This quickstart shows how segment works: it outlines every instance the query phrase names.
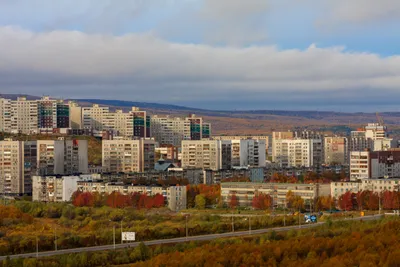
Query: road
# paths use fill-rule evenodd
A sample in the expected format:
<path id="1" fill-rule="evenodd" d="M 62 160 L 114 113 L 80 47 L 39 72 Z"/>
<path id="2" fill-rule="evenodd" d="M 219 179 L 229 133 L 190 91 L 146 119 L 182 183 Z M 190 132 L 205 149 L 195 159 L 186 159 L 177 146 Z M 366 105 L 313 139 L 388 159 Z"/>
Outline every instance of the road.
<path id="1" fill-rule="evenodd" d="M 325 223 L 323 222 L 319 222 L 314 224 L 308 224 L 274 228 L 262 229 L 247 231 L 230 232 L 226 233 L 195 236 L 168 239 L 164 239 L 148 241 L 143 242 L 146 245 L 152 245 L 169 244 L 186 242 L 191 241 L 206 241 L 220 238 L 229 237 L 237 237 L 262 234 L 273 231 L 277 232 L 281 232 L 288 231 L 292 229 L 296 230 L 316 227 Z M 51 256 L 74 253 L 99 251 L 110 250 L 114 249 L 114 244 L 109 245 L 90 247 L 85 247 L 52 251 L 39 252 L 38 254 L 34 253 L 18 254 L 8 256 L 10 259 L 20 258 L 41 257 Z M 344 220 L 361 220 L 365 221 L 378 219 L 384 215 L 372 215 L 374 216 L 369 216 L 354 218 L 349 218 Z M 134 242 L 132 243 L 116 244 L 115 249 L 118 249 L 130 247 L 130 248 L 138 246 L 140 242 Z M 5 260 L 7 256 L 0 256 L 0 261 Z"/>

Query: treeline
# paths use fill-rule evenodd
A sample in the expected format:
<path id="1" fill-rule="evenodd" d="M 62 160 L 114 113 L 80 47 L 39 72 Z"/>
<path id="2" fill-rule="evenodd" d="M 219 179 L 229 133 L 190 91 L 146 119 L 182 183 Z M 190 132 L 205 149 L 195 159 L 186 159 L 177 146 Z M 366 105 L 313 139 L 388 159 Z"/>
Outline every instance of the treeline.
<path id="1" fill-rule="evenodd" d="M 92 193 L 88 192 L 75 191 L 72 196 L 72 204 L 77 207 L 98 207 L 107 206 L 113 208 L 118 208 L 133 207 L 137 209 L 144 209 L 159 208 L 165 206 L 165 200 L 162 195 L 157 193 L 156 195 L 152 196 L 145 194 L 141 194 L 136 192 L 131 194 L 124 195 L 118 192 L 113 192 L 110 194 L 101 194 L 97 192 Z"/>
<path id="2" fill-rule="evenodd" d="M 349 211 L 354 210 L 377 210 L 380 208 L 386 210 L 400 210 L 400 192 L 385 191 L 381 193 L 374 192 L 366 190 L 368 191 L 362 191 L 355 193 L 349 191 L 342 195 L 338 199 L 338 205 L 340 209 Z"/>

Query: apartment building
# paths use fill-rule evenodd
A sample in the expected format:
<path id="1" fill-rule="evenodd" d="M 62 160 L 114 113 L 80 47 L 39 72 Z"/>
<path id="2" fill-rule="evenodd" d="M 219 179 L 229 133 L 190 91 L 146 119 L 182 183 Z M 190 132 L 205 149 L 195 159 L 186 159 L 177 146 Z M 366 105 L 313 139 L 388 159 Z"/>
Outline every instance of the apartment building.
<path id="1" fill-rule="evenodd" d="M 82 118 L 82 122 L 83 128 L 87 129 L 91 129 L 101 131 L 105 129 L 109 129 L 107 127 L 107 117 L 109 113 L 109 107 L 103 107 L 97 104 L 93 104 L 93 106 L 91 107 L 83 107 L 81 108 Z M 77 115 L 74 113 L 72 116 L 76 117 Z M 75 109 L 75 112 L 77 112 L 76 110 L 80 111 L 78 110 L 80 109 Z"/>
<path id="2" fill-rule="evenodd" d="M 221 183 L 221 199 L 228 205 L 232 195 L 236 195 L 240 206 L 252 206 L 252 199 L 259 194 L 266 194 L 271 196 L 273 200 L 273 205 L 276 207 L 285 207 L 286 203 L 286 194 L 290 191 L 296 196 L 300 196 L 306 203 L 310 203 L 316 198 L 322 196 L 329 196 L 331 192 L 330 184 L 296 184 L 274 183 L 237 183 Z"/>
<path id="3" fill-rule="evenodd" d="M 33 100 L 27 100 L 26 97 L 18 97 L 16 101 L 11 101 L 11 131 L 9 132 L 15 133 L 30 134 L 34 134 L 38 132 L 38 110 L 37 101 Z"/>
<path id="4" fill-rule="evenodd" d="M 273 141 L 273 161 L 278 164 L 278 166 L 282 168 L 301 167 L 312 167 L 314 163 L 314 154 L 313 156 L 314 149 L 313 147 L 314 143 L 312 139 L 278 139 Z"/>
<path id="5" fill-rule="evenodd" d="M 324 140 L 324 161 L 325 165 L 346 165 L 348 164 L 347 157 L 348 153 L 347 148 L 348 150 L 347 138 L 345 137 L 325 137 Z"/>
<path id="6" fill-rule="evenodd" d="M 10 132 L 11 130 L 11 100 L 2 98 L 0 98 L 0 132 Z"/>
<path id="7" fill-rule="evenodd" d="M 378 123 L 370 123 L 363 128 L 361 128 L 356 131 L 352 131 L 350 141 L 349 151 L 364 151 L 367 149 L 375 151 L 381 150 L 385 150 L 393 146 L 393 140 L 388 138 L 387 130 L 386 126 L 383 126 Z"/>
<path id="8" fill-rule="evenodd" d="M 36 166 L 36 141 L 14 141 L 11 139 L 0 141 L 0 194 L 10 194 L 15 195 L 30 194 L 32 191 L 32 183 L 31 176 L 36 174 L 37 169 Z"/>
<path id="9" fill-rule="evenodd" d="M 185 118 L 190 122 L 190 140 L 200 140 L 203 138 L 202 135 L 203 131 L 202 130 L 203 123 L 203 119 L 199 117 L 196 117 L 195 114 L 190 114 L 189 117 Z"/>
<path id="10" fill-rule="evenodd" d="M 127 140 L 125 139 L 116 139 L 112 140 L 104 140 L 102 143 L 102 163 L 104 171 L 111 172 L 123 172 L 123 173 L 148 171 L 154 169 L 155 159 L 155 148 L 157 144 L 153 139 Z"/>
<path id="11" fill-rule="evenodd" d="M 70 202 L 73 194 L 78 188 L 77 182 L 81 180 L 81 177 L 77 176 L 33 176 L 32 179 L 33 184 L 32 197 L 32 201 L 49 202 Z"/>
<path id="12" fill-rule="evenodd" d="M 39 100 L 37 100 L 38 128 L 41 129 L 47 129 L 50 133 L 56 128 L 70 128 L 69 108 L 69 104 L 64 103 L 64 101 L 51 99 L 47 95 Z"/>
<path id="13" fill-rule="evenodd" d="M 398 192 L 400 191 L 400 178 L 395 178 L 393 179 L 368 179 L 350 182 L 331 182 L 331 196 L 336 198 L 336 199 L 347 192 L 357 193 L 361 191 L 371 191 L 379 194 L 385 192 L 385 191 Z"/>
<path id="14" fill-rule="evenodd" d="M 67 140 L 60 138 L 57 140 L 37 140 L 37 158 L 38 174 L 41 175 L 71 174 L 78 173 L 88 173 L 88 144 L 87 140 Z"/>
<path id="15" fill-rule="evenodd" d="M 249 140 L 247 139 L 256 140 L 261 140 L 265 141 L 265 145 L 266 155 L 269 149 L 269 136 L 261 135 L 242 135 L 244 136 L 238 135 L 234 135 L 232 136 L 213 136 L 212 139 L 215 140 L 225 140 L 229 141 L 238 140 Z M 203 137 L 204 139 L 204 136 Z"/>
<path id="16" fill-rule="evenodd" d="M 350 180 L 354 181 L 360 179 L 368 179 L 370 176 L 370 163 L 369 165 L 370 156 L 368 151 L 353 151 L 351 152 L 350 153 Z"/>
<path id="17" fill-rule="evenodd" d="M 211 123 L 207 123 L 203 122 L 202 127 L 202 137 L 203 139 L 207 138 L 211 138 L 212 134 L 211 129 L 212 131 L 211 127 Z"/>
<path id="18" fill-rule="evenodd" d="M 78 104 L 79 103 L 77 103 L 73 101 L 69 101 L 68 103 L 69 107 L 69 114 L 70 112 L 69 118 L 70 122 L 69 123 L 71 129 L 84 129 L 83 122 L 82 106 L 81 108 Z"/>
<path id="19" fill-rule="evenodd" d="M 180 118 L 173 118 L 168 116 L 164 117 L 160 117 L 155 115 L 151 117 L 151 133 L 155 140 L 161 145 L 168 145 L 181 146 L 182 140 L 191 140 L 191 124 L 189 120 Z"/>
<path id="20" fill-rule="evenodd" d="M 78 191 L 79 190 L 83 192 L 88 192 L 92 193 L 97 192 L 103 194 L 110 194 L 113 192 L 118 192 L 125 195 L 130 194 L 136 193 L 145 194 L 149 196 L 154 196 L 157 194 L 163 195 L 167 203 L 168 208 L 173 211 L 179 211 L 187 208 L 187 199 L 186 186 L 171 186 L 167 187 L 155 186 L 141 186 L 125 185 L 122 183 L 107 183 L 100 181 L 81 180 L 77 182 Z"/>
<path id="21" fill-rule="evenodd" d="M 212 169 L 210 170 L 229 169 L 231 166 L 231 141 L 207 140 L 183 140 L 182 143 L 182 168 L 195 169 Z"/>
<path id="22" fill-rule="evenodd" d="M 266 147 L 265 140 L 259 140 L 249 139 L 243 140 L 234 140 L 230 141 L 231 143 L 232 156 L 231 157 L 231 167 L 246 167 L 248 166 L 253 167 L 266 167 Z"/>
<path id="23" fill-rule="evenodd" d="M 400 149 L 391 149 L 384 151 L 375 151 L 369 153 L 369 171 L 370 169 L 369 178 L 387 178 L 400 177 Z"/>

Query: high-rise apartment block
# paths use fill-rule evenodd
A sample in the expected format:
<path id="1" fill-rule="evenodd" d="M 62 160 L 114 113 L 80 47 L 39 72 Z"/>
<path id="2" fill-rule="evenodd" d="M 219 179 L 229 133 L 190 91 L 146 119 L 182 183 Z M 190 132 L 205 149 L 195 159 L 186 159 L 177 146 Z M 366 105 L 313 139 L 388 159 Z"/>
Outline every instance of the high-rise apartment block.
<path id="1" fill-rule="evenodd" d="M 368 150 L 375 151 L 386 150 L 398 145 L 395 145 L 393 140 L 388 138 L 386 126 L 381 125 L 378 123 L 370 123 L 365 127 L 351 132 L 351 135 L 349 147 L 349 151 L 363 151 Z"/>
<path id="2" fill-rule="evenodd" d="M 231 141 L 207 140 L 183 140 L 182 143 L 182 168 L 186 168 L 197 169 L 195 168 L 204 169 L 216 170 L 225 169 L 229 169 L 231 166 Z"/>
<path id="3" fill-rule="evenodd" d="M 87 140 L 64 140 L 63 138 L 59 138 L 59 140 L 37 140 L 37 159 L 38 175 L 56 175 L 82 173 L 88 173 L 88 144 Z"/>
<path id="4" fill-rule="evenodd" d="M 32 189 L 31 176 L 36 173 L 36 143 L 33 141 L 22 142 L 24 141 L 15 141 L 8 139 L 0 142 L 0 194 L 14 194 L 12 195 L 30 194 Z"/>
<path id="5" fill-rule="evenodd" d="M 325 137 L 324 140 L 324 156 L 325 158 L 324 163 L 327 165 L 344 165 L 348 164 L 347 159 L 348 153 L 347 149 L 348 149 L 347 137 Z"/>
<path id="6" fill-rule="evenodd" d="M 211 138 L 211 123 L 204 123 L 203 121 L 202 128 L 202 137 L 203 139 L 207 138 Z"/>
<path id="7" fill-rule="evenodd" d="M 277 163 L 280 167 L 284 168 L 291 167 L 313 167 L 313 147 L 314 143 L 312 139 L 278 139 L 273 141 L 273 161 Z"/>
<path id="8" fill-rule="evenodd" d="M 104 140 L 102 143 L 102 155 L 103 169 L 107 172 L 111 172 L 116 173 L 120 172 L 124 173 L 149 171 L 154 169 L 155 159 L 155 152 L 156 142 L 151 139 L 130 140 L 118 139 L 112 140 Z"/>
<path id="9" fill-rule="evenodd" d="M 188 120 L 180 118 L 175 118 L 167 116 L 165 117 L 160 117 L 155 115 L 151 117 L 151 134 L 160 145 L 166 145 L 168 144 L 176 146 L 181 146 L 182 140 L 191 140 L 191 124 Z"/>
<path id="10" fill-rule="evenodd" d="M 223 135 L 225 136 L 213 136 L 212 139 L 215 140 L 249 140 L 247 139 L 254 140 L 261 140 L 265 141 L 265 147 L 266 153 L 268 152 L 269 148 L 269 137 L 265 135 L 239 135 L 227 136 Z"/>
<path id="11" fill-rule="evenodd" d="M 33 185 L 32 196 L 32 201 L 51 202 L 62 202 L 71 201 L 72 196 L 74 192 L 78 190 L 78 182 L 81 178 L 78 176 L 33 176 L 32 181 Z"/>
<path id="12" fill-rule="evenodd" d="M 350 152 L 350 179 L 353 180 L 364 179 L 368 179 L 370 176 L 370 166 L 369 162 L 370 160 L 370 156 L 368 151 L 354 151 Z"/>
<path id="13" fill-rule="evenodd" d="M 266 167 L 266 145 L 265 140 L 243 139 L 241 140 L 233 140 L 227 142 L 231 142 L 232 157 L 231 157 L 232 167 Z"/>
<path id="14" fill-rule="evenodd" d="M 53 129 L 58 128 L 69 128 L 70 124 L 69 111 L 69 105 L 60 100 L 53 100 L 46 96 L 38 100 L 29 100 L 25 97 L 18 97 L 17 100 L 12 100 L 0 98 L 0 130 L 11 133 L 34 134 L 41 132 L 53 132 Z"/>

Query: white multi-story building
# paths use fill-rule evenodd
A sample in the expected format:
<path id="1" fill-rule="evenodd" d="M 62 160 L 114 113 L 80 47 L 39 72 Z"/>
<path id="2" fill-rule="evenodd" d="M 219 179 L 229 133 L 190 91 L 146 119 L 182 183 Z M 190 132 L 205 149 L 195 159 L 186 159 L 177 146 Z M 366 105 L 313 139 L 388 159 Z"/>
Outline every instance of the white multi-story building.
<path id="1" fill-rule="evenodd" d="M 166 145 L 168 144 L 176 146 L 181 146 L 182 140 L 191 140 L 191 123 L 189 120 L 180 118 L 174 118 L 167 116 L 166 117 L 152 116 L 151 119 L 151 134 L 160 145 Z"/>
<path id="2" fill-rule="evenodd" d="M 33 176 L 32 179 L 33 186 L 32 195 L 32 201 L 49 202 L 70 202 L 73 194 L 78 188 L 77 182 L 82 179 L 78 176 Z"/>
<path id="3" fill-rule="evenodd" d="M 349 151 L 364 151 L 367 149 L 374 151 L 385 150 L 394 146 L 392 139 L 388 139 L 387 130 L 386 126 L 383 126 L 377 123 L 369 123 L 365 128 L 354 131 L 351 132 Z"/>
<path id="4" fill-rule="evenodd" d="M 369 159 L 370 161 L 369 152 L 367 151 L 354 151 L 350 152 L 350 179 L 353 181 L 360 179 L 368 179 L 370 176 L 370 170 Z"/>
<path id="5" fill-rule="evenodd" d="M 83 128 L 87 129 L 91 129 L 101 131 L 107 129 L 107 117 L 109 113 L 109 107 L 102 107 L 97 104 L 95 104 L 91 107 L 82 107 L 81 111 L 82 115 L 82 122 Z M 80 109 L 75 109 L 78 110 Z"/>
<path id="6" fill-rule="evenodd" d="M 229 169 L 231 166 L 231 141 L 209 140 L 183 140 L 182 143 L 182 168 L 193 169 L 208 169 L 212 170 Z"/>
<path id="7" fill-rule="evenodd" d="M 281 168 L 294 167 L 313 167 L 313 153 L 314 149 L 313 147 L 314 143 L 312 139 L 278 139 L 273 142 L 274 151 L 273 149 L 273 161 L 278 164 Z"/>
<path id="8" fill-rule="evenodd" d="M 155 148 L 157 144 L 153 139 L 127 140 L 121 139 L 117 139 L 113 140 L 103 140 L 102 145 L 102 164 L 104 171 L 111 172 L 121 172 L 125 173 L 134 172 L 142 172 L 152 170 L 154 169 L 155 159 L 154 160 L 155 152 Z"/>
<path id="9" fill-rule="evenodd" d="M 232 153 L 231 159 L 232 161 L 232 167 L 266 167 L 266 147 L 265 140 L 244 139 L 246 140 L 231 140 L 232 148 L 231 147 Z"/>
<path id="10" fill-rule="evenodd" d="M 31 100 L 27 100 L 26 97 L 18 97 L 17 101 L 11 101 L 11 133 L 33 134 L 38 132 L 38 110 L 37 101 Z"/>
<path id="11" fill-rule="evenodd" d="M 265 145 L 266 153 L 266 155 L 269 149 L 269 136 L 259 135 L 242 135 L 244 136 L 239 135 L 235 136 L 235 135 L 233 136 L 214 136 L 213 135 L 212 140 L 226 140 L 230 141 L 247 140 L 249 139 L 254 140 L 261 140 L 265 141 Z"/>
<path id="12" fill-rule="evenodd" d="M 324 156 L 325 158 L 324 163 L 327 165 L 344 165 L 348 164 L 347 159 L 348 151 L 347 138 L 345 137 L 325 137 L 324 140 Z"/>
<path id="13" fill-rule="evenodd" d="M 37 158 L 38 174 L 41 175 L 69 174 L 82 173 L 88 173 L 88 144 L 87 140 L 64 140 L 62 137 L 57 140 L 37 140 Z"/>

